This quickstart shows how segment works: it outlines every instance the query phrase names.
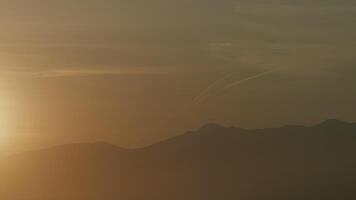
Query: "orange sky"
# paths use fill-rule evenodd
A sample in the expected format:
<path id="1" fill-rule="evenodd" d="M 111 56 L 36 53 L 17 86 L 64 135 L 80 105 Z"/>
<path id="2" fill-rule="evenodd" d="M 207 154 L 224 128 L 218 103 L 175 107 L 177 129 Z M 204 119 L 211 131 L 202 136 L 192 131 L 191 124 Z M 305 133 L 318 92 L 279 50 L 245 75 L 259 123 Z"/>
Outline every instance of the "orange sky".
<path id="1" fill-rule="evenodd" d="M 7 143 L 0 148 L 10 149 L 31 148 L 61 143 L 100 140 L 105 140 L 124 146 L 142 146 L 198 127 L 210 121 L 249 128 L 277 126 L 285 124 L 310 124 L 330 117 L 356 121 L 355 108 L 356 62 L 355 57 L 356 49 L 354 20 L 356 16 L 356 4 L 346 0 L 319 1 L 271 0 L 266 1 L 162 0 L 145 1 L 141 0 L 106 1 L 62 0 L 1 0 L 0 5 L 0 107 L 0 137 Z M 194 101 L 200 94 L 204 94 L 202 100 Z"/>

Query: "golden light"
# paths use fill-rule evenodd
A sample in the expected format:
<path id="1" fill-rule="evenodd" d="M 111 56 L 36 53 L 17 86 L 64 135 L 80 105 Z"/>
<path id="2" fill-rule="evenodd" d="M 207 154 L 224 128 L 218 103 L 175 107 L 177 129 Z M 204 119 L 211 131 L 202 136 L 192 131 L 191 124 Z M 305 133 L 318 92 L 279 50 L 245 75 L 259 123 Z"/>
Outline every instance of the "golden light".
<path id="1" fill-rule="evenodd" d="M 6 132 L 5 134 L 7 127 L 6 129 L 7 125 L 6 114 L 5 115 L 6 111 L 6 106 L 2 103 L 4 102 L 0 101 L 0 142 L 1 144 L 3 140 L 6 134 Z"/>
<path id="2" fill-rule="evenodd" d="M 5 101 L 5 99 L 4 98 L 0 98 L 0 144 L 1 146 L 6 144 L 10 136 L 11 117 L 11 113 L 12 113 L 9 107 L 9 102 Z"/>

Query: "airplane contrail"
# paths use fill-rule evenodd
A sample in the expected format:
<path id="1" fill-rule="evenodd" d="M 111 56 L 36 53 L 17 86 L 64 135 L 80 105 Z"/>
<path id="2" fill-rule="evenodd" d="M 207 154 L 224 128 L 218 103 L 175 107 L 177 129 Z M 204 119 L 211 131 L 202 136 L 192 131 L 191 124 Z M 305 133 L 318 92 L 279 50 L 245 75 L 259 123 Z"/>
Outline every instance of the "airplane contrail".
<path id="1" fill-rule="evenodd" d="M 229 78 L 234 75 L 234 73 L 226 75 L 222 78 L 217 80 L 211 84 L 205 89 L 196 96 L 193 101 L 194 103 L 199 104 L 202 100 L 208 96 L 211 90 L 223 81 Z M 248 81 L 262 77 L 277 71 L 282 70 L 282 68 L 277 68 L 257 74 L 240 80 L 234 82 L 230 84 L 224 86 L 223 89 L 226 90 Z"/>
<path id="2" fill-rule="evenodd" d="M 275 72 L 280 70 L 283 68 L 277 68 L 275 69 L 274 69 L 264 72 L 248 77 L 234 82 L 225 86 L 224 85 L 224 89 L 229 89 L 245 82 L 255 79 L 262 77 Z"/>
<path id="3" fill-rule="evenodd" d="M 193 102 L 197 104 L 201 102 L 200 101 L 204 99 L 209 93 L 211 89 L 212 89 L 216 86 L 221 82 L 229 78 L 235 74 L 233 73 L 231 74 L 229 74 L 215 81 L 206 88 L 199 93 L 194 99 Z"/>

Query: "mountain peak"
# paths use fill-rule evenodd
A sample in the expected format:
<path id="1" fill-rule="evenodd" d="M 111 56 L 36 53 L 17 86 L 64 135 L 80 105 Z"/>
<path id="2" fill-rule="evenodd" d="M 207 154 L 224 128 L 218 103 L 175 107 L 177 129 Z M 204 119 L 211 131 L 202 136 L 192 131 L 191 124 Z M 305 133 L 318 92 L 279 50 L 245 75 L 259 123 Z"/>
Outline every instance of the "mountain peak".
<path id="1" fill-rule="evenodd" d="M 356 125 L 355 123 L 352 123 L 336 119 L 329 119 L 327 120 L 326 120 L 314 126 L 314 127 L 328 129 L 335 129 L 339 128 L 354 127 L 352 126 Z"/>
<path id="2" fill-rule="evenodd" d="M 81 145 L 85 146 L 85 145 L 89 147 L 93 147 L 97 149 L 115 150 L 118 151 L 127 151 L 130 149 L 123 148 L 107 142 L 103 141 L 96 141 L 98 142 L 89 143 L 85 144 L 85 143 Z"/>
<path id="3" fill-rule="evenodd" d="M 328 119 L 324 121 L 317 125 L 315 126 L 322 127 L 335 127 L 349 125 L 350 123 L 348 122 L 336 119 Z"/>
<path id="4" fill-rule="evenodd" d="M 206 124 L 199 129 L 199 131 L 205 132 L 218 131 L 226 129 L 227 128 L 223 126 L 216 123 L 210 123 Z"/>
<path id="5" fill-rule="evenodd" d="M 103 141 L 96 141 L 98 142 L 88 143 L 90 145 L 97 146 L 112 147 L 114 146 L 115 148 L 116 146 L 110 143 Z"/>

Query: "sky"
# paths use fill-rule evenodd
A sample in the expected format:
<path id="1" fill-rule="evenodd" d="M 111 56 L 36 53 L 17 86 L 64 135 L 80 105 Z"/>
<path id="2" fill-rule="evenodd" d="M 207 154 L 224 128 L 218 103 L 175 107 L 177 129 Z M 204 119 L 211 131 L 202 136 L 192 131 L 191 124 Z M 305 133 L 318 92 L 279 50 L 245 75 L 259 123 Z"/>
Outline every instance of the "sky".
<path id="1" fill-rule="evenodd" d="M 287 124 L 312 124 L 328 118 L 356 121 L 356 26 L 356 2 L 348 0 L 151 0 L 1 0 L 0 5 L 0 126 L 1 149 L 26 149 L 65 143 L 103 140 L 125 147 L 135 147 L 147 145 L 197 128 L 206 123 L 213 122 L 246 128 L 258 128 L 279 126 Z"/>

